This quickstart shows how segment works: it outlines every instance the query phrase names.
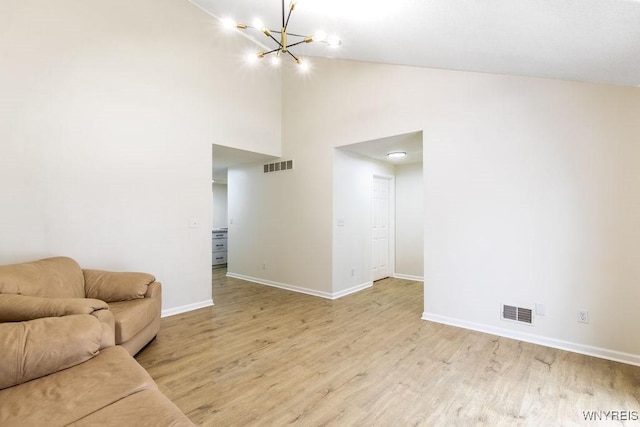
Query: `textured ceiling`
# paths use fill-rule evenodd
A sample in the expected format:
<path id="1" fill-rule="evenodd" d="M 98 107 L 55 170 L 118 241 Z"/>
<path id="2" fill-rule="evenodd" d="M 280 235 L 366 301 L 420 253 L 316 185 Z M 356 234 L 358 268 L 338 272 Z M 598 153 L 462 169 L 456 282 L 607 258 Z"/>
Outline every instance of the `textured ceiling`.
<path id="1" fill-rule="evenodd" d="M 406 65 L 614 84 L 640 87 L 640 0 L 397 0 L 391 1 L 369 0 L 299 0 L 291 19 L 289 31 L 311 35 L 320 29 L 340 36 L 344 44 L 338 49 L 308 44 L 295 49 L 296 54 Z M 269 28 L 279 29 L 281 20 L 281 0 L 191 0 L 195 4 L 220 18 L 228 17 L 250 24 L 255 17 L 260 17 Z M 269 41 L 261 33 L 254 33 L 256 39 L 270 46 Z"/>
<path id="2" fill-rule="evenodd" d="M 289 31 L 302 34 L 312 34 L 321 29 L 330 34 L 337 34 L 343 41 L 341 48 L 333 49 L 321 44 L 305 44 L 292 49 L 299 56 L 314 56 L 426 67 L 612 84 L 628 86 L 640 86 L 640 0 L 397 0 L 391 1 L 369 0 L 298 0 L 290 22 Z M 219 19 L 229 18 L 249 24 L 258 16 L 270 29 L 279 29 L 281 22 L 281 0 L 190 0 Z M 386 152 L 400 145 L 409 146 L 407 163 L 421 157 L 421 138 L 399 136 L 342 148 L 366 156 L 383 160 Z M 257 159 L 220 147 L 214 157 L 214 168 L 224 183 L 227 165 Z M 274 47 L 262 33 L 247 31 L 248 35 L 267 48 Z"/>

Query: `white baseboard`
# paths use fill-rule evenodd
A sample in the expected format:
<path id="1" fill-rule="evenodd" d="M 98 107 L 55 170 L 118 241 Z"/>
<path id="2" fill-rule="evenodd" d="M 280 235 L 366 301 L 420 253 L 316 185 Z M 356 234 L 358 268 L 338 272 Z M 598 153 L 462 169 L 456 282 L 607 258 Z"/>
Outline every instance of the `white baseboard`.
<path id="1" fill-rule="evenodd" d="M 393 277 L 396 278 L 413 281 L 424 282 L 424 277 L 422 276 L 415 276 L 402 274 L 398 273 L 394 273 Z"/>
<path id="2" fill-rule="evenodd" d="M 341 291 L 339 292 L 333 293 L 332 299 L 337 299 L 360 291 L 373 286 L 373 283 L 374 282 L 371 281 L 358 285 L 352 287 Z"/>
<path id="3" fill-rule="evenodd" d="M 227 277 L 235 278 L 238 279 L 254 283 L 273 287 L 277 288 L 296 292 L 328 299 L 332 299 L 332 294 L 325 292 L 315 290 L 286 284 L 269 280 L 247 276 L 230 272 L 227 272 Z"/>
<path id="4" fill-rule="evenodd" d="M 472 330 L 517 340 L 586 355 L 637 366 L 640 366 L 640 355 L 632 354 L 571 342 L 529 334 L 472 322 L 461 320 L 424 312 L 422 318 L 424 320 Z"/>
<path id="5" fill-rule="evenodd" d="M 273 287 L 295 292 L 319 297 L 332 300 L 351 294 L 372 286 L 372 282 L 368 282 L 336 293 L 329 293 L 282 283 L 229 272 L 226 273 L 228 277 L 234 278 L 254 283 Z"/>
<path id="6" fill-rule="evenodd" d="M 214 304 L 212 299 L 208 299 L 208 300 L 186 305 L 168 309 L 162 310 L 161 317 L 167 317 L 187 312 L 206 307 L 213 306 Z"/>

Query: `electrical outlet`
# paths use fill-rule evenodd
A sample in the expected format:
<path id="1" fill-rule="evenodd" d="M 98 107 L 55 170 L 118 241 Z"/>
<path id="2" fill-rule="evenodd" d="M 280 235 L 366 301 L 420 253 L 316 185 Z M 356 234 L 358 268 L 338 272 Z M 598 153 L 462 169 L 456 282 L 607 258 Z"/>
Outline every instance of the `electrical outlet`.
<path id="1" fill-rule="evenodd" d="M 265 263 L 262 264 L 262 269 L 265 270 L 267 269 L 267 264 Z"/>
<path id="2" fill-rule="evenodd" d="M 351 268 L 351 277 L 354 277 L 355 275 L 355 269 L 353 268 Z"/>
<path id="3" fill-rule="evenodd" d="M 577 321 L 581 323 L 589 323 L 589 320 L 588 311 L 584 310 L 580 310 L 582 311 L 578 311 Z"/>

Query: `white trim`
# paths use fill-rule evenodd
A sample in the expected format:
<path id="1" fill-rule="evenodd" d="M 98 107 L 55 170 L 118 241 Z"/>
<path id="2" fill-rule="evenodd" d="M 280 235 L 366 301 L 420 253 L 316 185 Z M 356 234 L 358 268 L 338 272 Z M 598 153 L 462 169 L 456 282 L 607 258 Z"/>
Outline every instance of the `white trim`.
<path id="1" fill-rule="evenodd" d="M 329 293 L 306 288 L 299 287 L 282 283 L 249 276 L 242 275 L 230 272 L 228 272 L 225 276 L 259 284 L 274 287 L 281 289 L 292 291 L 305 294 L 319 297 L 328 299 L 332 299 L 333 295 Z"/>
<path id="2" fill-rule="evenodd" d="M 373 282 L 367 282 L 336 293 L 329 293 L 282 283 L 229 272 L 227 272 L 226 276 L 254 283 L 268 286 L 304 294 L 323 298 L 333 300 L 359 291 L 367 288 L 373 286 Z"/>
<path id="3" fill-rule="evenodd" d="M 586 355 L 637 366 L 640 366 L 640 355 L 633 354 L 571 342 L 524 333 L 491 326 L 424 312 L 422 316 L 423 320 L 454 326 L 526 342 Z"/>
<path id="4" fill-rule="evenodd" d="M 407 275 L 398 273 L 394 273 L 393 277 L 395 278 L 413 281 L 424 282 L 424 278 L 423 276 L 419 276 Z"/>
<path id="5" fill-rule="evenodd" d="M 332 299 L 336 299 L 352 294 L 371 287 L 372 287 L 374 282 L 371 281 L 358 285 L 352 287 L 332 294 Z"/>
<path id="6" fill-rule="evenodd" d="M 212 299 L 208 299 L 200 302 L 190 304 L 168 309 L 162 310 L 161 317 L 167 317 L 195 310 L 202 308 L 213 306 L 214 304 Z"/>

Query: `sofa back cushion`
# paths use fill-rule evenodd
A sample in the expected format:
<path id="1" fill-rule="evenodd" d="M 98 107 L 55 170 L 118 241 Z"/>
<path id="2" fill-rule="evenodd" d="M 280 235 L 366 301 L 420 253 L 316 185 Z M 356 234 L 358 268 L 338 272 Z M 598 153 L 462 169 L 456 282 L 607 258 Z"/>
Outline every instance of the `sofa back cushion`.
<path id="1" fill-rule="evenodd" d="M 126 301 L 145 298 L 149 285 L 155 281 L 155 277 L 151 274 L 138 272 L 115 272 L 91 269 L 83 269 L 86 297 L 97 299 L 107 302 L 113 302 Z"/>
<path id="2" fill-rule="evenodd" d="M 55 257 L 27 263 L 0 266 L 0 293 L 20 294 L 30 296 L 66 298 L 85 298 L 84 278 L 81 268 L 73 259 L 65 257 Z"/>

